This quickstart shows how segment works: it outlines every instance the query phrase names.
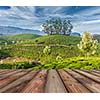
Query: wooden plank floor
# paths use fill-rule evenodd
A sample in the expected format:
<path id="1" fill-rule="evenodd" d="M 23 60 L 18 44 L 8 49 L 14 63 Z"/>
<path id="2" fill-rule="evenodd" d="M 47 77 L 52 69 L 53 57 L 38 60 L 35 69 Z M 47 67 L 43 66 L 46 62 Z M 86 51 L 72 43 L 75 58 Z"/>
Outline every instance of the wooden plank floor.
<path id="1" fill-rule="evenodd" d="M 4 70 L 0 70 L 0 93 L 100 93 L 100 70 L 61 70 L 63 69 L 55 70 L 27 70 L 23 69 L 17 70 L 12 70 L 6 69 Z"/>

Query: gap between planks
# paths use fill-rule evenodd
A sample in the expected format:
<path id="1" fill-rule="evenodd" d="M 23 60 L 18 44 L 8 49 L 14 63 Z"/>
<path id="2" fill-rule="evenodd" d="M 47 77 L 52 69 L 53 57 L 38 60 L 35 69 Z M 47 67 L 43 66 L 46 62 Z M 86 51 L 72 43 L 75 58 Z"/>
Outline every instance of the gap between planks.
<path id="1" fill-rule="evenodd" d="M 0 70 L 1 74 L 0 75 L 0 83 L 1 85 L 0 92 L 5 92 L 16 93 L 14 92 L 21 93 L 68 93 L 66 92 L 73 93 L 86 93 L 93 92 L 97 93 L 98 91 L 100 94 L 100 77 L 99 79 L 100 74 L 99 73 L 100 71 L 96 70 L 91 71 L 85 70 L 40 70 L 35 71 L 27 70 L 4 70 L 6 71 Z"/>

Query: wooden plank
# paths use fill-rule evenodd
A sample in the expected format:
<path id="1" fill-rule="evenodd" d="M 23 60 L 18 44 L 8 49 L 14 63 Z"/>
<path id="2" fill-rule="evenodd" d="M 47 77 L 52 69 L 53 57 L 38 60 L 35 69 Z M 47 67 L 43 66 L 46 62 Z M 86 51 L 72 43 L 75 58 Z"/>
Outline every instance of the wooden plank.
<path id="1" fill-rule="evenodd" d="M 47 78 L 47 80 L 45 88 L 45 92 L 48 93 L 63 93 L 67 92 L 66 88 L 65 88 L 63 83 L 58 74 L 56 70 L 49 70 Z"/>
<path id="2" fill-rule="evenodd" d="M 0 73 L 2 73 L 2 72 L 10 70 L 11 69 L 0 69 Z"/>
<path id="3" fill-rule="evenodd" d="M 68 92 L 73 93 L 90 93 L 90 91 L 81 84 L 75 79 L 73 77 L 63 70 L 58 70 L 59 74 L 60 74 L 63 81 L 68 91 Z"/>
<path id="4" fill-rule="evenodd" d="M 1 76 L 0 74 L 0 80 L 7 78 L 10 76 L 12 76 L 12 75 L 22 71 L 24 70 L 10 70 L 9 72 L 5 73 L 4 72 Z"/>
<path id="5" fill-rule="evenodd" d="M 47 70 L 43 70 L 41 71 L 37 74 L 35 78 L 33 78 L 21 92 L 26 93 L 43 93 L 44 92 L 44 88 L 47 74 Z"/>
<path id="6" fill-rule="evenodd" d="M 13 69 L 0 69 L 0 73 L 2 71 L 6 71 L 15 70 Z"/>
<path id="7" fill-rule="evenodd" d="M 0 79 L 0 89 L 14 81 L 20 77 L 28 73 L 27 71 L 17 70 L 16 69 L 16 73 L 12 73 L 14 74 L 12 75 L 2 79 Z"/>
<path id="8" fill-rule="evenodd" d="M 100 74 L 100 71 L 98 70 L 92 70 L 92 71 Z"/>
<path id="9" fill-rule="evenodd" d="M 91 70 L 82 70 L 86 72 L 94 75 L 100 77 L 100 73 L 95 72 Z"/>
<path id="10" fill-rule="evenodd" d="M 20 70 L 0 70 L 1 74 L 0 75 L 0 93 L 33 93 L 41 93 L 45 92 L 46 93 L 63 93 L 67 92 L 74 93 L 87 93 L 92 92 L 97 93 L 99 92 L 100 94 L 100 71 L 98 70 L 62 70 L 62 69 L 55 71 L 57 70 L 48 70 L 50 71 L 45 70 L 39 71 L 41 70 L 33 70 L 35 71 L 22 69 Z"/>
<path id="11" fill-rule="evenodd" d="M 97 93 L 99 92 L 100 94 L 100 84 L 98 83 L 97 83 L 89 78 L 82 75 L 74 71 L 70 70 L 66 70 L 67 72 L 77 80 L 83 85 L 87 88 L 92 92 Z"/>
<path id="12" fill-rule="evenodd" d="M 94 75 L 83 71 L 81 70 L 73 70 L 85 76 L 86 77 L 87 77 L 99 83 L 100 83 L 100 77 Z"/>
<path id="13" fill-rule="evenodd" d="M 30 71 L 30 72 L 25 73 L 23 76 L 17 77 L 17 80 L 14 81 L 11 83 L 2 88 L 2 89 L 0 89 L 1 94 L 2 92 L 11 92 L 12 91 L 12 92 L 21 92 L 19 90 L 22 90 L 23 87 L 22 87 L 23 82 L 25 84 L 26 83 L 27 84 L 36 74 L 38 72 L 38 70 L 37 71 Z M 20 87 L 20 89 L 19 88 Z M 16 76 L 16 75 L 15 75 Z M 19 90 L 18 90 L 19 89 Z"/>
<path id="14" fill-rule="evenodd" d="M 9 89 L 3 92 L 6 93 L 20 93 L 21 90 L 27 85 L 29 81 L 28 81 L 26 82 L 25 82 L 17 86 L 13 87 L 12 87 Z"/>
<path id="15" fill-rule="evenodd" d="M 14 70 L 5 69 L 4 70 L 0 70 L 0 75 L 9 73 Z"/>

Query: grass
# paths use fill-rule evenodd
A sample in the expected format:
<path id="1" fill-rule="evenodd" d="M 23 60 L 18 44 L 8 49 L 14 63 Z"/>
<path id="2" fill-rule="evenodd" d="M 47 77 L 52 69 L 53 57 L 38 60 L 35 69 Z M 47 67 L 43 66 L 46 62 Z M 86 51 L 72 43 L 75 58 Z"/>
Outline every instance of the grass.
<path id="1" fill-rule="evenodd" d="M 36 38 L 40 37 L 40 35 L 34 34 L 24 34 L 23 32 L 23 34 L 9 35 L 4 36 L 0 36 L 0 45 L 4 45 L 6 41 L 8 45 L 9 44 L 12 44 L 12 41 L 15 41 L 15 43 L 18 41 L 23 41 L 32 40 Z"/>
<path id="2" fill-rule="evenodd" d="M 1 50 L 4 51 L 10 55 L 12 57 L 22 57 L 30 59 L 40 60 L 43 61 L 45 56 L 43 53 L 43 48 L 44 50 L 45 46 L 25 46 L 15 45 L 11 45 L 7 47 L 5 47 Z M 52 60 L 56 58 L 57 55 L 60 55 L 64 58 L 74 57 L 79 55 L 80 53 L 78 50 L 77 46 L 65 46 L 67 47 L 61 46 L 52 46 L 51 49 L 51 56 L 53 57 Z"/>
<path id="3" fill-rule="evenodd" d="M 80 43 L 78 42 L 82 39 L 80 37 L 72 36 L 58 35 L 51 35 L 47 36 L 43 36 L 36 38 L 36 39 L 24 42 L 22 43 L 27 44 L 48 44 L 46 45 L 51 44 L 64 44 L 62 45 L 66 44 L 64 45 L 69 44 L 75 44 Z"/>
<path id="4" fill-rule="evenodd" d="M 81 39 L 80 37 L 69 36 L 59 35 L 53 35 L 49 36 L 42 36 L 35 39 L 33 39 L 30 37 L 26 37 L 31 39 L 23 41 L 23 43 L 12 44 L 5 46 L 1 46 L 2 48 L 0 50 L 0 58 L 5 60 L 3 64 L 1 62 L 0 67 L 0 68 L 4 68 L 2 69 L 8 68 L 10 69 L 15 68 L 19 69 L 22 68 L 29 69 L 27 68 L 38 69 L 100 69 L 100 50 L 100 44 L 98 45 L 97 54 L 93 57 L 83 58 L 85 57 L 79 57 L 81 54 L 78 48 L 77 49 L 77 45 Z M 45 46 L 38 46 L 26 45 L 26 46 L 23 44 L 29 44 L 27 43 L 32 44 L 43 44 L 47 45 L 52 44 L 62 44 L 58 46 L 51 46 L 51 51 L 50 55 L 47 55 L 43 54 L 43 48 L 44 50 Z M 13 58 L 22 58 L 22 59 L 15 63 L 14 61 L 13 63 Z M 57 62 L 56 58 L 58 55 L 61 56 L 62 60 L 58 60 Z M 7 60 L 3 58 L 9 58 L 7 57 L 11 58 L 11 60 L 8 64 L 7 61 Z M 41 63 L 39 64 L 33 63 L 31 60 L 35 60 L 36 61 Z M 64 44 L 68 44 L 68 45 L 66 46 L 60 46 Z M 25 37 L 27 36 L 23 35 L 23 39 Z M 25 61 L 23 59 L 29 59 Z M 69 46 L 68 46 L 70 44 L 72 44 Z M 73 43 L 75 45 L 72 45 Z M 29 62 L 31 61 L 32 63 Z M 19 35 L 18 36 L 19 38 Z M 16 39 L 17 41 L 17 38 Z"/>
<path id="5" fill-rule="evenodd" d="M 77 42 L 78 44 L 80 40 L 80 37 L 69 36 L 59 35 L 54 35 L 50 36 L 42 36 L 32 40 L 32 44 L 33 43 L 37 42 L 35 41 L 38 40 L 37 43 L 39 43 L 45 41 L 46 44 L 54 44 L 52 43 L 57 44 L 74 44 L 76 45 L 64 46 L 51 46 L 51 51 L 52 61 L 54 61 L 57 55 L 61 55 L 63 57 L 61 58 L 66 58 L 78 56 L 81 53 L 78 50 L 77 45 L 76 47 Z M 11 57 L 21 57 L 30 59 L 39 60 L 43 62 L 45 62 L 45 58 L 43 52 L 43 48 L 44 50 L 45 46 L 31 46 L 33 45 L 29 46 L 31 45 L 24 46 L 25 42 L 26 43 L 25 41 L 22 43 L 13 44 L 5 46 L 2 47 L 2 51 L 6 53 L 7 54 L 9 54 L 8 57 L 10 56 Z M 27 41 L 28 42 L 31 40 Z M 17 36 L 19 36 L 18 34 Z"/>
<path id="6" fill-rule="evenodd" d="M 0 64 L 0 69 L 26 69 L 33 68 L 33 67 L 41 65 L 39 62 L 32 62 L 22 61 L 24 62 L 20 62 L 6 63 Z"/>
<path id="7" fill-rule="evenodd" d="M 9 40 L 14 41 L 20 41 L 31 40 L 32 38 L 32 40 L 36 38 L 40 37 L 40 35 L 34 34 L 26 34 L 22 33 L 24 34 L 19 34 L 13 35 L 3 36 Z"/>
<path id="8" fill-rule="evenodd" d="M 0 68 L 3 69 L 9 68 L 10 69 L 16 69 L 14 68 L 19 69 L 23 69 L 21 68 L 28 69 L 28 68 L 35 69 L 84 69 L 88 70 L 95 69 L 100 69 L 100 58 L 98 57 L 86 57 L 88 58 L 84 57 L 71 57 L 73 58 L 69 58 L 59 61 L 55 61 L 51 63 L 46 64 L 42 64 L 42 66 L 40 63 L 30 62 L 32 63 L 28 62 L 20 62 L 12 63 L 4 64 L 0 64 Z"/>
<path id="9" fill-rule="evenodd" d="M 39 69 L 84 69 L 88 70 L 93 69 L 100 69 L 100 58 L 98 57 L 90 57 L 86 58 L 82 57 L 75 57 L 71 58 L 68 58 L 61 61 L 57 61 L 47 64 L 41 65 L 43 66 L 38 66 Z"/>

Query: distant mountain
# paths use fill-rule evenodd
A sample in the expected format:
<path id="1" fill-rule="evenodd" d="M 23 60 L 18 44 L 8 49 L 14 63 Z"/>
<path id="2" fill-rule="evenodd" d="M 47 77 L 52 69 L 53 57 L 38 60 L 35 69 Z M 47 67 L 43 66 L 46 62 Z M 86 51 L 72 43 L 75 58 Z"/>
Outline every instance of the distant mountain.
<path id="1" fill-rule="evenodd" d="M 93 38 L 94 40 L 98 40 L 99 43 L 100 41 L 100 34 L 93 34 Z"/>
<path id="2" fill-rule="evenodd" d="M 73 32 L 69 35 L 74 36 L 81 36 L 81 34 L 77 32 Z"/>
<path id="3" fill-rule="evenodd" d="M 29 29 L 24 29 L 16 27 L 6 26 L 0 26 L 0 34 L 7 35 L 11 34 L 15 34 L 28 33 L 39 34 L 39 35 L 43 33 L 42 31 Z"/>
<path id="4" fill-rule="evenodd" d="M 1 37 L 3 34 L 0 34 Z"/>

